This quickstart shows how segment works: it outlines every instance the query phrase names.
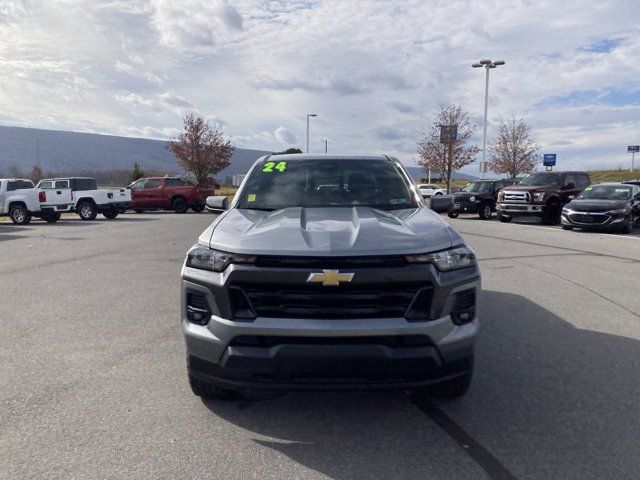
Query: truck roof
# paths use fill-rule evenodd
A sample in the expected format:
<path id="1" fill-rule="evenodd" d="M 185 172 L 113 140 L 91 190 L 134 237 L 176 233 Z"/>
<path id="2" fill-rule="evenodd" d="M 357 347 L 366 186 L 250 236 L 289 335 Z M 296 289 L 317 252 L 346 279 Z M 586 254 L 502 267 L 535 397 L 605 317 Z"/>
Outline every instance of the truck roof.
<path id="1" fill-rule="evenodd" d="M 353 155 L 331 154 L 292 154 L 268 155 L 258 158 L 254 164 L 261 163 L 272 157 L 273 160 L 284 161 L 309 160 L 316 160 L 320 161 L 327 160 L 334 160 L 338 159 L 345 160 L 357 160 L 380 161 L 397 161 L 396 158 L 385 155 Z"/>

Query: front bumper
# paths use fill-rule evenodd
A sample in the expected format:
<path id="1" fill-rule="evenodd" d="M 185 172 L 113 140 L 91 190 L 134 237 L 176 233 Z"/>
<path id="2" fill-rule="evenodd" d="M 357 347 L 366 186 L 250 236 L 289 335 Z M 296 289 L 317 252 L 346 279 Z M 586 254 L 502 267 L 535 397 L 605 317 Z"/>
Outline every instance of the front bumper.
<path id="1" fill-rule="evenodd" d="M 570 210 L 562 210 L 561 221 L 562 225 L 570 226 L 585 229 L 592 229 L 594 230 L 601 229 L 605 230 L 617 228 L 624 222 L 628 213 L 624 214 L 595 213 L 591 212 L 582 212 Z"/>
<path id="2" fill-rule="evenodd" d="M 132 207 L 132 201 L 118 201 L 116 202 L 111 202 L 107 204 L 98 205 L 98 210 L 100 213 L 105 212 L 114 211 L 123 212 Z"/>
<path id="3" fill-rule="evenodd" d="M 543 215 L 546 207 L 546 205 L 542 204 L 528 204 L 518 203 L 510 204 L 504 203 L 500 203 L 496 205 L 496 210 L 500 213 L 504 215 L 511 216 L 539 216 Z"/>
<path id="4" fill-rule="evenodd" d="M 64 204 L 62 205 L 41 205 L 41 211 L 44 212 L 71 212 L 73 209 L 73 204 Z"/>
<path id="5" fill-rule="evenodd" d="M 477 267 L 445 273 L 437 272 L 433 266 L 414 266 L 394 269 L 386 274 L 390 283 L 394 278 L 420 276 L 434 286 L 430 320 L 416 321 L 405 318 L 290 318 L 258 317 L 250 321 L 225 318 L 225 290 L 229 283 L 249 277 L 258 278 L 267 286 L 285 273 L 306 279 L 309 272 L 281 268 L 279 272 L 243 265 L 232 265 L 223 274 L 188 268 L 183 269 L 182 329 L 185 338 L 190 374 L 210 383 L 230 387 L 306 389 L 339 388 L 394 388 L 433 384 L 468 372 L 479 327 L 477 317 L 462 325 L 455 324 L 450 314 L 457 293 L 474 289 L 477 299 L 480 288 L 480 279 Z M 206 326 L 188 321 L 186 306 L 188 292 L 198 292 L 206 297 L 212 313 Z M 356 272 L 355 278 L 380 276 L 372 270 Z"/>
<path id="6" fill-rule="evenodd" d="M 454 202 L 451 211 L 455 213 L 478 213 L 481 202 L 468 202 L 456 203 L 454 198 Z"/>

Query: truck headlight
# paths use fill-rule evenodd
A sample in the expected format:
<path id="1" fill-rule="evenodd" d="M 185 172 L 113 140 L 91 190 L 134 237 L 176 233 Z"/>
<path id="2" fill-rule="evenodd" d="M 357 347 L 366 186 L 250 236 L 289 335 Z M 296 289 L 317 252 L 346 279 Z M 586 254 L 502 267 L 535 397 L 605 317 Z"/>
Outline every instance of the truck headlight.
<path id="1" fill-rule="evenodd" d="M 197 245 L 191 248 L 187 254 L 186 265 L 193 268 L 218 272 L 223 272 L 231 263 L 255 263 L 257 257 L 255 256 L 237 254 L 219 251 Z"/>
<path id="2" fill-rule="evenodd" d="M 534 201 L 537 202 L 544 202 L 545 192 L 537 192 L 533 194 Z"/>
<path id="3" fill-rule="evenodd" d="M 471 196 L 469 199 L 470 202 L 474 202 L 476 198 L 475 196 Z"/>
<path id="4" fill-rule="evenodd" d="M 469 267 L 476 264 L 476 256 L 472 249 L 465 245 L 456 247 L 442 251 L 433 253 L 413 255 L 406 255 L 406 260 L 411 263 L 433 263 L 440 271 L 446 271 Z"/>

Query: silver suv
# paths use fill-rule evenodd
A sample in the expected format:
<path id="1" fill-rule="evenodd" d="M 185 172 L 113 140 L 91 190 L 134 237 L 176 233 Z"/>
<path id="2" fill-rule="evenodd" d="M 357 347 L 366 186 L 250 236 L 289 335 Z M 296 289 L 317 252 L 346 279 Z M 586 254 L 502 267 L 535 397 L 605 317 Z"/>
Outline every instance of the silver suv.
<path id="1" fill-rule="evenodd" d="M 474 254 L 455 230 L 427 207 L 400 162 L 387 156 L 281 155 L 263 157 L 257 160 L 228 208 L 226 197 L 208 197 L 208 209 L 223 211 L 189 251 L 182 272 L 182 327 L 186 342 L 189 383 L 194 393 L 204 398 L 228 398 L 236 390 L 248 388 L 323 389 L 364 388 L 419 388 L 430 394 L 446 397 L 462 396 L 469 388 L 473 365 L 473 349 L 478 327 L 476 304 L 480 289 L 480 275 Z"/>

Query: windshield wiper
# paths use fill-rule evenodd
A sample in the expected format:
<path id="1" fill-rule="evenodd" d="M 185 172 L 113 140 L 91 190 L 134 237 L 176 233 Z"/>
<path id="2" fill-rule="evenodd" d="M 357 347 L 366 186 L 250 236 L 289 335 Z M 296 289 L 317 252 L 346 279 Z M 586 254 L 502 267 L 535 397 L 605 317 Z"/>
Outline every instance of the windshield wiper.
<path id="1" fill-rule="evenodd" d="M 253 207 L 243 207 L 241 208 L 252 210 L 262 211 L 266 211 L 268 212 L 277 210 L 277 208 L 263 207 L 255 207 L 251 206 Z"/>

